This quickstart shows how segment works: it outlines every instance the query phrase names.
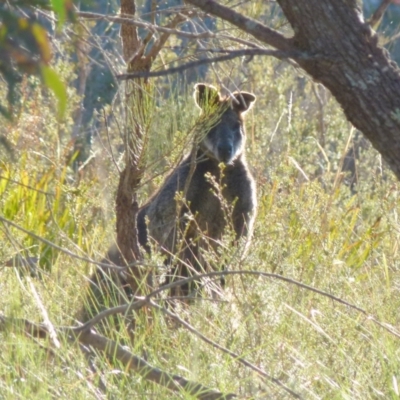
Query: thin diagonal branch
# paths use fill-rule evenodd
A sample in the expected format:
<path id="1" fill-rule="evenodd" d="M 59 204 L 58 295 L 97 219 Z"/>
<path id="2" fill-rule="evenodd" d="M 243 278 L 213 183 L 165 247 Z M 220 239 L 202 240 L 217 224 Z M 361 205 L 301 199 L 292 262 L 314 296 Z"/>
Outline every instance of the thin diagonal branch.
<path id="1" fill-rule="evenodd" d="M 105 268 L 121 271 L 126 271 L 126 267 L 116 266 L 110 263 L 106 263 L 98 262 L 88 257 L 81 256 L 70 251 L 38 235 L 33 232 L 26 229 L 8 219 L 3 217 L 0 214 L 0 221 L 4 224 L 10 225 L 17 229 L 42 242 L 66 254 L 71 257 Z M 136 266 L 144 265 L 142 262 L 138 261 L 132 264 Z"/>
<path id="2" fill-rule="evenodd" d="M 190 381 L 178 375 L 168 373 L 150 365 L 146 360 L 131 353 L 127 348 L 108 338 L 89 330 L 81 331 L 79 329 L 68 327 L 58 327 L 57 330 L 58 335 L 64 335 L 70 342 L 74 342 L 76 339 L 82 344 L 102 352 L 112 361 L 117 360 L 123 364 L 127 369 L 139 374 L 142 378 L 156 383 L 178 393 L 184 391 L 196 398 L 202 400 L 232 399 L 238 396 L 234 394 L 225 394 L 205 386 L 196 382 Z M 36 324 L 24 319 L 18 319 L 10 318 L 0 314 L 0 332 L 13 328 L 37 338 L 45 339 L 49 337 L 49 330 L 42 324 Z"/>
<path id="3" fill-rule="evenodd" d="M 400 338 L 400 334 L 386 324 L 380 322 L 367 311 L 336 296 L 282 275 L 258 271 L 215 271 L 204 274 L 200 274 L 170 283 L 155 290 L 150 293 L 146 298 L 152 298 L 169 289 L 180 286 L 205 277 L 218 277 L 230 275 L 248 275 L 268 277 L 287 282 L 329 298 L 337 302 L 356 310 L 365 315 L 371 320 L 388 331 L 395 336 Z M 25 229 L 0 215 L 0 221 L 4 223 L 12 226 L 49 245 L 63 252 L 72 257 L 103 267 L 113 269 L 120 271 L 126 271 L 126 267 L 120 267 L 110 264 L 98 262 L 89 258 L 83 257 L 69 251 Z M 133 302 L 129 305 L 119 306 L 116 312 L 111 311 L 109 315 L 121 312 L 122 313 L 130 311 L 140 307 Z M 107 316 L 101 317 L 97 321 L 93 323 L 89 321 L 84 325 L 85 329 L 94 325 Z M 144 262 L 138 262 L 134 265 L 139 265 L 146 266 Z M 84 330 L 82 326 L 76 329 Z"/>
<path id="4" fill-rule="evenodd" d="M 251 41 L 235 37 L 228 34 L 216 33 L 210 31 L 206 31 L 199 33 L 192 33 L 172 28 L 170 25 L 164 26 L 160 26 L 146 22 L 141 20 L 124 17 L 100 14 L 91 12 L 78 12 L 77 14 L 81 19 L 102 20 L 122 24 L 126 24 L 149 30 L 149 35 L 143 40 L 144 46 L 148 43 L 152 36 L 153 31 L 164 33 L 170 35 L 175 35 L 177 36 L 195 40 L 204 39 L 217 39 L 233 41 L 253 48 L 261 48 L 259 45 Z"/>
<path id="5" fill-rule="evenodd" d="M 392 0 L 382 0 L 381 4 L 379 6 L 373 14 L 369 20 L 368 23 L 371 27 L 375 29 L 378 27 L 381 20 L 386 10 L 392 2 Z"/>
<path id="6" fill-rule="evenodd" d="M 169 37 L 170 37 L 171 33 L 165 32 L 160 36 L 160 37 L 154 44 L 149 52 L 146 56 L 147 57 L 151 59 L 155 59 L 161 50 L 164 46 Z M 169 29 L 173 29 L 181 23 L 185 21 L 187 19 L 185 15 L 177 14 L 170 23 L 169 23 L 165 26 Z"/>
<path id="7" fill-rule="evenodd" d="M 235 11 L 231 8 L 220 4 L 213 0 L 187 0 L 187 3 L 194 5 L 204 11 L 229 22 L 243 31 L 253 36 L 259 40 L 272 46 L 281 51 L 290 51 L 295 50 L 291 38 L 287 38 L 277 31 L 272 29 L 257 21 L 241 14 Z"/>
<path id="8" fill-rule="evenodd" d="M 84 333 L 78 337 L 80 343 L 90 346 L 105 353 L 111 360 L 117 360 L 124 364 L 126 368 L 137 373 L 145 379 L 154 382 L 175 392 L 180 392 L 184 391 L 196 398 L 202 400 L 231 399 L 237 397 L 235 394 L 224 394 L 204 386 L 204 385 L 191 381 L 189 381 L 179 375 L 171 374 L 152 366 L 144 359 L 133 354 L 124 346 L 119 345 L 118 343 L 103 336 L 90 331 Z"/>
<path id="9" fill-rule="evenodd" d="M 204 277 L 218 278 L 229 275 L 243 275 L 256 276 L 277 279 L 313 292 L 353 309 L 366 316 L 368 320 L 373 322 L 384 329 L 395 337 L 400 338 L 400 333 L 394 329 L 391 325 L 380 321 L 374 316 L 366 310 L 339 297 L 314 287 L 284 276 L 277 274 L 258 271 L 214 271 L 212 272 L 195 275 L 191 277 L 179 280 L 163 286 L 155 290 L 145 298 L 149 299 L 153 298 L 162 292 L 167 291 L 174 287 L 181 286 Z M 136 306 L 136 302 L 121 307 L 127 307 L 121 311 L 123 312 L 128 312 L 126 310 L 130 307 Z"/>
<path id="10" fill-rule="evenodd" d="M 101 14 L 90 12 L 80 12 L 76 14 L 82 18 L 92 20 L 105 20 L 111 22 L 118 23 L 124 25 L 130 25 L 138 28 L 142 28 L 146 29 L 150 31 L 157 31 L 163 33 L 174 34 L 178 36 L 193 39 L 211 38 L 215 37 L 215 34 L 211 32 L 204 32 L 197 34 L 181 31 L 167 26 L 165 27 L 151 24 L 147 22 L 142 21 L 136 18 L 134 19 L 124 15 L 118 16 L 114 16 Z"/>
<path id="11" fill-rule="evenodd" d="M 27 280 L 33 297 L 38 307 L 41 312 L 44 322 L 44 324 L 46 327 L 49 334 L 49 336 L 53 343 L 56 348 L 60 348 L 61 347 L 57 334 L 56 330 L 49 317 L 46 309 L 43 304 L 37 291 L 30 277 L 26 277 Z"/>
<path id="12" fill-rule="evenodd" d="M 24 187 L 37 192 L 43 194 L 47 196 L 51 196 L 55 197 L 55 194 L 50 192 L 44 191 L 18 181 L 12 179 L 8 177 L 0 175 L 0 180 L 3 179 L 18 185 L 22 187 Z"/>
<path id="13" fill-rule="evenodd" d="M 277 385 L 297 399 L 301 399 L 302 397 L 282 383 L 281 381 L 273 377 L 268 374 L 262 369 L 251 363 L 242 357 L 238 354 L 222 346 L 216 342 L 210 339 L 204 335 L 187 322 L 185 321 L 176 314 L 165 308 L 160 306 L 153 301 L 149 299 L 149 304 L 153 307 L 167 315 L 179 323 L 202 340 L 208 344 L 229 355 L 235 360 L 258 373 L 262 377 L 267 379 Z"/>
<path id="14" fill-rule="evenodd" d="M 246 56 L 251 56 L 249 57 L 260 55 L 269 56 L 273 56 L 279 59 L 286 59 L 290 58 L 297 59 L 311 58 L 307 54 L 296 51 L 288 51 L 270 50 L 259 48 L 249 49 L 230 51 L 228 54 L 211 58 L 198 60 L 175 67 L 169 68 L 165 70 L 138 72 L 129 73 L 117 75 L 118 80 L 126 80 L 140 77 L 144 77 L 148 78 L 153 77 L 159 77 L 181 72 L 185 70 L 195 68 L 201 65 L 226 61 Z"/>

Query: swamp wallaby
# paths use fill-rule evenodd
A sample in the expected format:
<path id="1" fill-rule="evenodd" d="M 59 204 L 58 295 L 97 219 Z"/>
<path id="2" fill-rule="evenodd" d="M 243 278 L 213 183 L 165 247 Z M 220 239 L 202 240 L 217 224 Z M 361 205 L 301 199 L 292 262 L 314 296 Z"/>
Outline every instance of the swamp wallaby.
<path id="1" fill-rule="evenodd" d="M 236 92 L 223 98 L 214 86 L 199 83 L 195 87 L 194 95 L 196 103 L 202 111 L 201 119 L 205 128 L 199 136 L 198 142 L 191 154 L 187 155 L 171 174 L 167 178 L 156 194 L 139 211 L 137 223 L 140 245 L 149 252 L 151 243 L 159 247 L 166 255 L 166 265 L 170 266 L 167 282 L 192 275 L 197 272 L 208 271 L 212 268 L 203 256 L 203 250 L 216 250 L 229 223 L 234 230 L 236 242 L 243 237 L 246 241 L 251 235 L 256 206 L 256 194 L 254 180 L 248 168 L 244 153 L 245 140 L 244 115 L 252 106 L 256 98 L 253 94 L 245 92 Z M 118 265 L 122 265 L 119 252 L 113 247 L 108 253 L 107 259 Z M 171 291 L 171 295 L 188 295 L 195 285 L 185 285 L 177 290 Z M 100 270 L 92 279 L 92 284 L 96 286 L 107 277 L 102 277 L 106 274 Z M 177 193 L 181 193 L 179 200 Z"/>

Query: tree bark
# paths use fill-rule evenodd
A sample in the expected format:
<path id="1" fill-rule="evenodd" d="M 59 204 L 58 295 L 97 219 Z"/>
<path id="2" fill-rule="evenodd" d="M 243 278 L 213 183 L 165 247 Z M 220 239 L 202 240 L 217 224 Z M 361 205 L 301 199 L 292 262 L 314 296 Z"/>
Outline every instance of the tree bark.
<path id="1" fill-rule="evenodd" d="M 396 175 L 400 180 L 400 71 L 395 63 L 391 61 L 387 51 L 379 46 L 376 34 L 364 20 L 356 0 L 277 0 L 294 31 L 293 37 L 287 38 L 258 22 L 243 16 L 212 0 L 187 0 L 187 2 L 196 6 L 207 12 L 220 17 L 252 35 L 257 39 L 280 50 L 301 52 L 302 56 L 294 59 L 311 77 L 329 89 L 343 109 L 348 120 L 367 137 L 375 148 L 379 151 Z"/>
<path id="2" fill-rule="evenodd" d="M 117 233 L 117 244 L 123 260 L 131 268 L 128 277 L 128 281 L 134 293 L 139 294 L 144 294 L 146 285 L 140 285 L 147 283 L 147 287 L 152 285 L 151 276 L 151 271 L 144 271 L 133 264 L 141 259 L 140 249 L 138 241 L 137 222 L 138 205 L 136 193 L 142 178 L 145 165 L 147 138 L 152 109 L 152 99 L 151 86 L 147 78 L 135 78 L 125 82 L 125 129 L 124 136 L 125 158 L 125 169 L 121 172 L 116 201 Z M 148 73 L 152 65 L 171 33 L 166 28 L 173 29 L 187 19 L 184 15 L 176 14 L 164 28 L 163 34 L 151 45 L 152 33 L 150 32 L 145 39 L 141 40 L 138 34 L 137 27 L 131 24 L 121 24 L 121 36 L 124 59 L 127 65 L 127 73 Z M 136 5 L 135 0 L 121 0 L 121 17 L 128 20 L 134 18 L 136 11 Z"/>
<path id="3" fill-rule="evenodd" d="M 125 125 L 124 129 L 125 167 L 121 174 L 116 197 L 117 243 L 123 259 L 126 264 L 131 266 L 127 279 L 134 293 L 139 294 L 139 288 L 145 275 L 134 263 L 141 259 L 136 222 L 138 210 L 138 205 L 136 197 L 136 193 L 142 177 L 144 166 L 142 162 L 145 150 L 143 144 L 147 122 L 147 106 L 145 97 L 148 90 L 148 82 L 142 78 L 125 82 Z M 121 28 L 121 37 L 123 49 L 123 55 L 126 62 L 128 72 L 149 72 L 151 65 L 151 60 L 143 56 L 144 46 L 138 35 L 137 28 L 131 25 L 123 24 Z M 121 14 L 132 17 L 136 14 L 135 0 L 121 0 Z"/>

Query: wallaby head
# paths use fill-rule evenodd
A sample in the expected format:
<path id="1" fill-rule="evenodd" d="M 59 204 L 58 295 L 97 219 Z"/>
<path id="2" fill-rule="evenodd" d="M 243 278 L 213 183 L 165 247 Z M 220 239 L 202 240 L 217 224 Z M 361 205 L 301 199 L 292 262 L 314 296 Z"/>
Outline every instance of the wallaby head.
<path id="1" fill-rule="evenodd" d="M 230 96 L 222 97 L 216 88 L 210 85 L 200 83 L 195 86 L 195 93 L 194 95 L 196 103 L 201 110 L 212 118 L 216 117 L 216 122 L 212 124 L 209 131 L 200 144 L 200 148 L 210 157 L 218 161 L 227 164 L 231 164 L 242 154 L 245 142 L 245 132 L 243 116 L 252 106 L 256 99 L 255 95 L 247 92 L 235 92 Z"/>

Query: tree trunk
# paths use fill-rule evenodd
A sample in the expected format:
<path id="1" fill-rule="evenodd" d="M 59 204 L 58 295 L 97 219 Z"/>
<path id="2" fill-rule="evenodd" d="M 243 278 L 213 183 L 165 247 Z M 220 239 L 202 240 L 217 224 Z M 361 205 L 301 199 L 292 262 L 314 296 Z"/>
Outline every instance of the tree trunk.
<path id="1" fill-rule="evenodd" d="M 138 204 L 136 198 L 136 193 L 142 177 L 144 166 L 142 162 L 145 150 L 143 144 L 146 132 L 148 106 L 146 98 L 149 89 L 147 80 L 140 79 L 126 81 L 125 86 L 125 121 L 124 134 L 125 156 L 125 169 L 121 172 L 116 201 L 117 233 L 117 243 L 122 256 L 126 264 L 131 266 L 128 276 L 128 281 L 134 293 L 138 294 L 140 285 L 145 275 L 138 266 L 132 265 L 141 259 L 136 222 L 138 210 Z M 127 72 L 148 72 L 151 65 L 150 61 L 143 57 L 144 47 L 135 27 L 131 25 L 124 24 L 121 28 L 121 36 L 124 58 L 127 64 Z M 134 17 L 136 9 L 134 0 L 121 0 L 121 15 Z"/>
<path id="2" fill-rule="evenodd" d="M 390 60 L 387 51 L 379 46 L 377 37 L 368 24 L 364 22 L 362 14 L 356 0 L 277 0 L 294 31 L 293 38 L 286 38 L 282 35 L 258 22 L 243 16 L 211 0 L 187 0 L 187 2 L 228 21 L 265 43 L 284 51 L 299 51 L 302 55 L 294 59 L 310 76 L 328 88 L 342 107 L 348 120 L 367 137 L 384 158 L 400 180 L 400 72 L 396 64 Z"/>
<path id="3" fill-rule="evenodd" d="M 134 292 L 143 294 L 146 285 L 139 287 L 141 283 L 151 286 L 151 271 L 144 271 L 132 264 L 141 259 L 138 241 L 137 222 L 138 204 L 136 198 L 136 192 L 143 176 L 148 140 L 148 133 L 153 105 L 153 95 L 151 91 L 151 86 L 147 78 L 138 78 L 125 81 L 125 116 L 126 120 L 124 136 L 125 154 L 125 168 L 121 174 L 117 193 L 116 204 L 117 228 L 117 243 L 122 256 L 126 263 L 131 265 L 128 280 Z M 136 27 L 129 24 L 121 24 L 121 35 L 124 58 L 127 64 L 127 73 L 149 72 L 154 61 L 165 44 L 171 32 L 163 32 L 151 46 L 152 35 L 151 31 L 142 42 L 139 36 Z M 136 12 L 135 0 L 121 0 L 121 16 L 125 18 L 133 18 Z M 177 13 L 164 28 L 173 29 L 186 20 L 185 16 Z M 147 277 L 146 282 L 143 277 Z"/>
<path id="4" fill-rule="evenodd" d="M 328 88 L 342 107 L 348 120 L 367 137 L 388 163 L 400 180 L 400 76 L 398 66 L 389 59 L 388 52 L 377 45 L 378 38 L 367 24 L 363 20 L 361 12 L 357 7 L 355 1 L 345 0 L 278 0 L 283 11 L 295 31 L 294 42 L 296 48 L 316 57 L 296 61 L 314 78 Z"/>

